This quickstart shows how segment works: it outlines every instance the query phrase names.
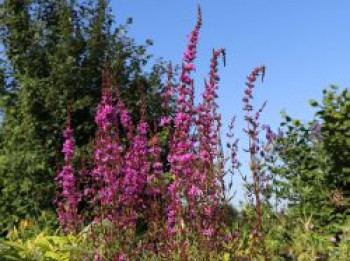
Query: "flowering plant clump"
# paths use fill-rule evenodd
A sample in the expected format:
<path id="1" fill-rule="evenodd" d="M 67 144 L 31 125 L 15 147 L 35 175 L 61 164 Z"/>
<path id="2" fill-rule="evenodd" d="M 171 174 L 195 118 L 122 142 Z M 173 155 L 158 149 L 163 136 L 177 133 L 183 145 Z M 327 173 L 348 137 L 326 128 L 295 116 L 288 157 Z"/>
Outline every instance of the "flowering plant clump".
<path id="1" fill-rule="evenodd" d="M 201 248 L 219 251 L 228 242 L 234 238 L 233 234 L 222 220 L 222 206 L 226 204 L 224 177 L 226 173 L 224 167 L 225 161 L 220 138 L 221 119 L 216 101 L 219 80 L 218 71 L 218 60 L 222 56 L 225 64 L 225 49 L 213 50 L 210 66 L 209 81 L 205 81 L 205 86 L 201 102 L 196 106 L 194 102 L 194 80 L 191 75 L 195 70 L 195 62 L 200 29 L 202 25 L 202 15 L 199 7 L 196 26 L 189 36 L 188 44 L 183 56 L 179 84 L 176 89 L 172 83 L 172 66 L 168 70 L 168 82 L 162 97 L 162 105 L 165 113 L 155 124 L 153 131 L 144 118 L 145 111 L 142 101 L 140 109 L 141 115 L 139 122 L 133 122 L 131 115 L 119 94 L 119 90 L 113 83 L 108 65 L 104 70 L 102 82 L 102 96 L 96 112 L 95 121 L 98 129 L 94 140 L 93 167 L 90 171 L 86 170 L 79 172 L 90 177 L 91 182 L 90 187 L 85 187 L 82 196 L 75 190 L 76 178 L 73 172 L 72 160 L 74 149 L 74 143 L 69 122 L 64 133 L 65 141 L 64 145 L 65 165 L 56 178 L 63 189 L 58 206 L 60 223 L 66 232 L 77 232 L 75 224 L 82 222 L 92 222 L 91 236 L 95 241 L 94 248 L 95 260 L 101 260 L 105 257 L 115 260 L 126 260 L 145 251 L 156 253 L 161 250 L 164 257 L 175 255 L 185 261 L 191 242 Z M 255 81 L 260 72 L 264 77 L 265 67 L 257 67 L 248 78 L 244 101 L 248 126 L 245 132 L 249 133 L 254 193 L 256 197 L 257 211 L 257 231 L 261 226 L 261 182 L 265 178 L 255 163 L 259 149 L 257 140 L 259 111 L 251 117 L 252 106 L 250 102 Z M 92 217 L 88 220 L 81 220 L 77 205 L 86 194 L 93 210 Z M 238 168 L 236 140 L 231 147 L 232 169 Z M 170 114 L 170 101 L 175 101 L 175 112 Z M 161 135 L 166 130 L 166 146 L 161 141 Z M 143 225 L 147 233 L 143 234 L 139 226 Z M 268 132 L 270 143 L 273 136 Z M 166 153 L 163 146 L 167 147 Z"/>

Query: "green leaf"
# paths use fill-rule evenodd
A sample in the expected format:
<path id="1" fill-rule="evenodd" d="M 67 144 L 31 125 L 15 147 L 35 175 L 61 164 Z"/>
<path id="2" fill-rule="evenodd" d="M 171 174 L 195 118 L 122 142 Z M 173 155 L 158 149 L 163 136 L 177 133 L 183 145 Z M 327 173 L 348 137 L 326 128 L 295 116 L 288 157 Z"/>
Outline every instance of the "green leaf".
<path id="1" fill-rule="evenodd" d="M 48 258 L 50 258 L 57 261 L 69 261 L 69 255 L 65 254 L 66 255 L 59 254 L 55 252 L 51 251 L 49 251 L 45 253 L 45 257 Z"/>
<path id="2" fill-rule="evenodd" d="M 319 106 L 318 102 L 315 100 L 310 100 L 309 103 L 312 107 L 315 107 Z"/>
<path id="3" fill-rule="evenodd" d="M 230 258 L 230 254 L 229 253 L 225 253 L 223 259 L 225 261 L 230 261 L 231 259 Z"/>

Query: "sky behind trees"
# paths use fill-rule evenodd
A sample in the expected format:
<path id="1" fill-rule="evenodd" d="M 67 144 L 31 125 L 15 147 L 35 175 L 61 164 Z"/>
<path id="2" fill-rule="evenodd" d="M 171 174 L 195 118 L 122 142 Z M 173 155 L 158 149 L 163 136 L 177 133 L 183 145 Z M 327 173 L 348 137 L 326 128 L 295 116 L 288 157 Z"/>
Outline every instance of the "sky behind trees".
<path id="1" fill-rule="evenodd" d="M 260 105 L 265 100 L 269 101 L 261 119 L 276 128 L 281 120 L 280 111 L 285 110 L 293 117 L 305 120 L 311 119 L 313 112 L 308 103 L 309 98 L 321 99 L 321 90 L 334 83 L 342 88 L 350 87 L 350 2 L 346 0 L 329 1 L 325 0 L 271 0 L 267 1 L 251 0 L 224 0 L 218 1 L 204 0 L 200 1 L 184 0 L 175 1 L 163 0 L 138 1 L 134 0 L 112 0 L 113 13 L 120 24 L 128 17 L 132 17 L 134 21 L 130 31 L 131 36 L 140 44 L 150 37 L 156 43 L 149 51 L 156 56 L 180 64 L 187 40 L 187 36 L 195 24 L 197 4 L 201 5 L 203 13 L 203 26 L 200 38 L 196 77 L 198 98 L 203 84 L 203 78 L 208 76 L 210 58 L 213 48 L 225 47 L 227 51 L 227 64 L 225 68 L 221 65 L 219 72 L 221 79 L 218 101 L 223 118 L 224 133 L 231 117 L 236 114 L 238 118 L 236 133 L 242 140 L 243 117 L 241 100 L 243 95 L 245 78 L 255 66 L 266 65 L 267 69 L 266 79 L 263 85 L 257 83 L 255 104 Z"/>

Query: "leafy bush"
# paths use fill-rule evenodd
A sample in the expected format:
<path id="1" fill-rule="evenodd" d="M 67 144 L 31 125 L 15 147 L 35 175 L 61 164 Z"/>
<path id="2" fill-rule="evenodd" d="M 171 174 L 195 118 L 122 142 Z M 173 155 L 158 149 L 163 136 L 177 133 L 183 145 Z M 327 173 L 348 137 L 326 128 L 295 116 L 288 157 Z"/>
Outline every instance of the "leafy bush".
<path id="1" fill-rule="evenodd" d="M 317 109 L 314 120 L 305 124 L 286 115 L 281 127 L 285 130 L 285 135 L 279 138 L 276 147 L 276 151 L 282 162 L 281 166 L 273 165 L 272 170 L 277 174 L 275 180 L 279 198 L 286 199 L 289 206 L 288 211 L 297 218 L 307 215 L 312 217 L 316 227 L 336 233 L 337 225 L 342 225 L 350 211 L 349 171 L 350 143 L 350 117 L 349 113 L 350 97 L 347 89 L 337 93 L 337 88 L 332 86 L 329 90 L 325 90 L 322 105 L 312 100 L 311 105 Z"/>
<path id="2" fill-rule="evenodd" d="M 0 254 L 1 260 L 54 260 L 58 261 L 73 260 L 82 260 L 83 257 L 88 255 L 91 250 L 87 248 L 85 244 L 86 236 L 80 235 L 75 236 L 71 235 L 62 236 L 60 235 L 52 235 L 52 232 L 44 230 L 38 234 L 29 237 L 23 235 L 23 231 L 19 231 L 15 228 L 10 233 L 7 240 L 0 241 Z"/>

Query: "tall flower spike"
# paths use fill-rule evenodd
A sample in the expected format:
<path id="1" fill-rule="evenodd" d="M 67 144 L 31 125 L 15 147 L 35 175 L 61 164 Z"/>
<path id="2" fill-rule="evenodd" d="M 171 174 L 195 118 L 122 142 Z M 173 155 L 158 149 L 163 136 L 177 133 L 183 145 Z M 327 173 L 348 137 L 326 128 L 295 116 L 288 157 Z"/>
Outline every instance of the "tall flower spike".
<path id="1" fill-rule="evenodd" d="M 61 225 L 64 228 L 65 232 L 76 232 L 77 226 L 79 223 L 78 209 L 78 205 L 81 199 L 79 194 L 76 189 L 76 178 L 74 174 L 74 169 L 72 165 L 72 161 L 74 154 L 75 144 L 73 136 L 73 131 L 71 127 L 71 121 L 70 112 L 68 112 L 67 124 L 65 129 L 63 133 L 64 138 L 64 142 L 62 151 L 64 154 L 64 165 L 62 170 L 57 174 L 56 180 L 61 190 L 62 190 L 61 195 L 59 195 L 58 208 L 58 218 Z"/>
<path id="2" fill-rule="evenodd" d="M 194 190 L 190 188 L 189 178 L 194 171 L 193 161 L 195 160 L 196 156 L 194 152 L 194 144 L 190 133 L 193 126 L 193 116 L 194 112 L 193 108 L 194 92 L 193 80 L 191 77 L 191 72 L 195 70 L 193 62 L 196 57 L 199 33 L 202 23 L 201 9 L 198 7 L 198 12 L 197 23 L 194 29 L 189 36 L 189 40 L 185 53 L 184 51 L 182 70 L 180 77 L 180 85 L 178 89 L 178 95 L 177 104 L 178 110 L 175 116 L 175 131 L 171 141 L 169 157 L 168 158 L 171 167 L 170 171 L 174 174 L 175 179 L 168 188 L 170 197 L 170 202 L 168 210 L 168 219 L 169 231 L 172 235 L 176 222 L 179 226 L 181 222 L 181 217 L 179 216 L 182 211 L 181 198 L 192 195 Z"/>
<path id="3" fill-rule="evenodd" d="M 113 103 L 112 90 L 112 85 L 108 69 L 103 72 L 102 95 L 101 100 L 96 113 L 95 120 L 98 127 L 97 135 L 95 143 L 94 162 L 94 169 L 92 174 L 96 184 L 94 203 L 102 208 L 99 210 L 100 216 L 96 218 L 106 218 L 113 219 L 114 217 L 110 207 L 115 205 L 117 200 L 117 193 L 121 185 L 119 179 L 121 167 L 121 156 L 122 148 L 119 142 L 117 119 L 117 114 L 116 109 Z"/>
<path id="4" fill-rule="evenodd" d="M 123 173 L 124 179 L 123 183 L 124 191 L 124 208 L 129 210 L 129 215 L 125 224 L 126 225 L 135 225 L 136 220 L 137 216 L 137 212 L 144 208 L 144 201 L 143 197 L 145 196 L 147 185 L 147 179 L 149 175 L 150 169 L 150 164 L 148 160 L 148 138 L 147 140 L 148 125 L 143 119 L 138 123 L 137 132 L 132 141 L 131 145 L 125 156 L 124 160 Z"/>
<path id="5" fill-rule="evenodd" d="M 134 135 L 133 130 L 133 124 L 130 112 L 128 110 L 125 105 L 121 99 L 120 98 L 117 104 L 117 108 L 119 113 L 120 119 L 121 124 L 125 131 L 128 139 L 130 141 L 132 140 Z"/>
<path id="6" fill-rule="evenodd" d="M 261 66 L 255 68 L 247 78 L 246 85 L 245 95 L 243 99 L 244 106 L 243 108 L 246 112 L 245 120 L 247 124 L 246 130 L 243 130 L 247 133 L 249 140 L 249 149 L 248 151 L 250 155 L 250 168 L 253 182 L 252 187 L 253 193 L 255 198 L 256 210 L 256 225 L 253 229 L 254 241 L 260 242 L 262 229 L 262 217 L 261 186 L 262 181 L 261 177 L 264 175 L 261 171 L 258 155 L 261 150 L 259 146 L 259 122 L 258 122 L 260 115 L 266 104 L 266 101 L 261 108 L 253 114 L 253 106 L 251 103 L 253 96 L 253 90 L 258 76 L 261 75 L 263 81 L 265 74 L 265 66 Z"/>
<path id="7" fill-rule="evenodd" d="M 218 154 L 218 127 L 220 119 L 220 115 L 218 115 L 217 110 L 218 106 L 215 101 L 217 97 L 217 93 L 219 77 L 217 74 L 218 68 L 218 59 L 220 55 L 225 56 L 225 49 L 220 49 L 218 50 L 213 50 L 213 55 L 211 60 L 210 71 L 210 78 L 209 83 L 205 82 L 205 91 L 202 95 L 204 101 L 199 105 L 197 110 L 199 115 L 198 123 L 198 127 L 200 135 L 200 149 L 204 155 L 204 158 L 207 158 L 211 163 Z"/>
<path id="8" fill-rule="evenodd" d="M 190 34 L 189 39 L 186 50 L 183 57 L 183 61 L 182 70 L 180 78 L 181 83 L 179 89 L 179 94 L 184 96 L 183 99 L 179 99 L 179 105 L 182 110 L 187 110 L 191 111 L 193 109 L 194 93 L 193 79 L 191 78 L 190 73 L 195 70 L 194 60 L 195 60 L 197 53 L 197 48 L 199 37 L 199 32 L 202 25 L 202 15 L 200 7 L 198 7 L 197 23 L 194 30 Z"/>
<path id="9" fill-rule="evenodd" d="M 202 103 L 197 108 L 197 112 L 198 116 L 197 125 L 199 140 L 199 160 L 202 166 L 200 170 L 196 169 L 191 181 L 192 183 L 197 184 L 204 191 L 202 201 L 202 206 L 197 209 L 203 208 L 206 214 L 204 219 L 199 222 L 202 224 L 202 236 L 210 237 L 217 233 L 218 223 L 213 222 L 213 214 L 218 207 L 224 191 L 223 174 L 223 165 L 224 163 L 223 154 L 220 154 L 219 148 L 221 144 L 220 137 L 221 118 L 217 111 L 218 106 L 215 101 L 217 97 L 217 93 L 219 77 L 217 73 L 218 69 L 218 58 L 225 53 L 223 48 L 218 50 L 213 50 L 213 55 L 211 59 L 210 70 L 210 76 L 209 83 L 205 82 L 205 90 L 202 95 L 203 99 Z"/>

